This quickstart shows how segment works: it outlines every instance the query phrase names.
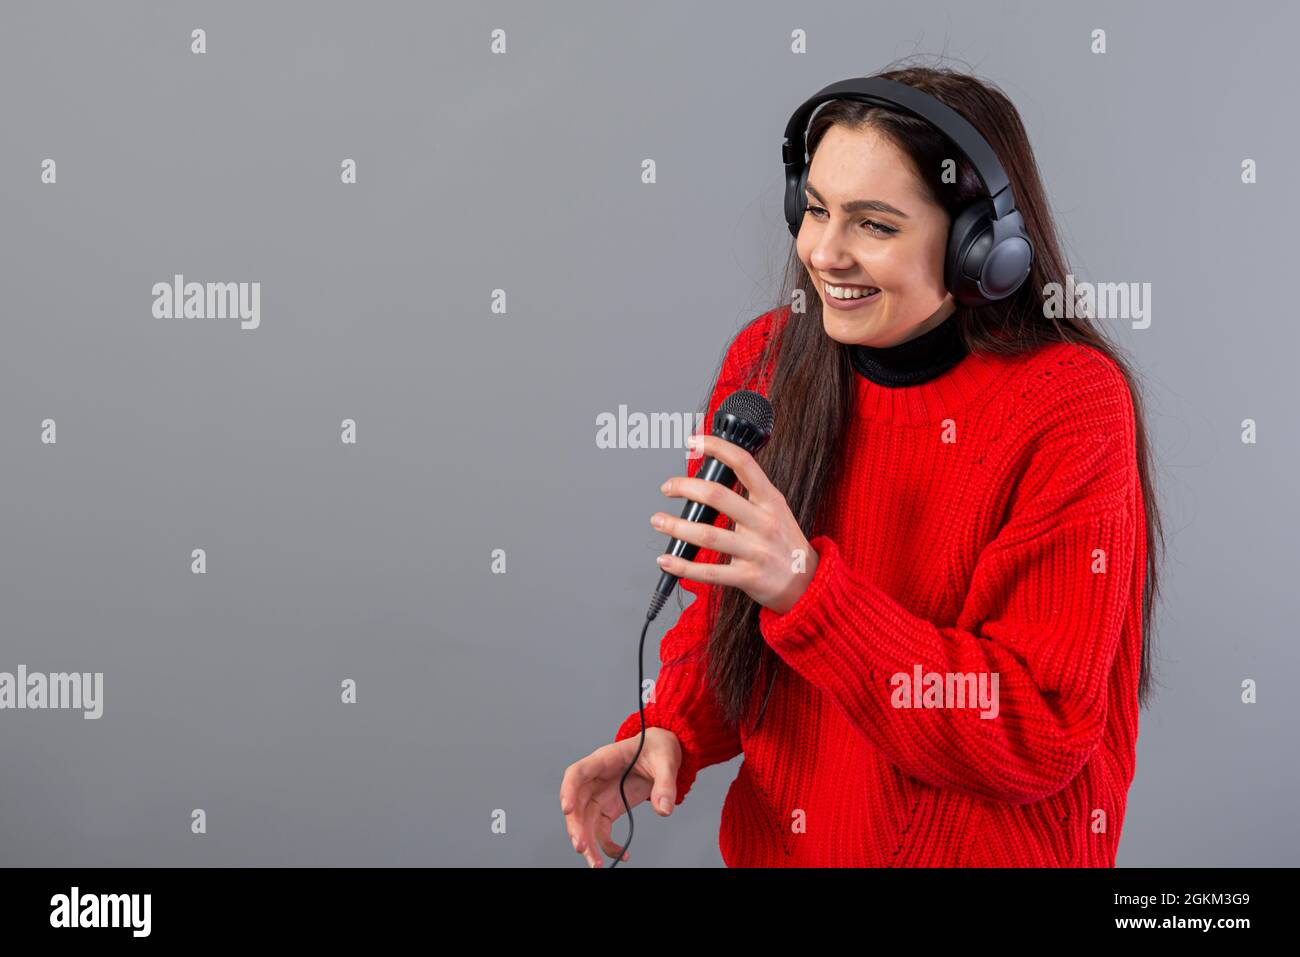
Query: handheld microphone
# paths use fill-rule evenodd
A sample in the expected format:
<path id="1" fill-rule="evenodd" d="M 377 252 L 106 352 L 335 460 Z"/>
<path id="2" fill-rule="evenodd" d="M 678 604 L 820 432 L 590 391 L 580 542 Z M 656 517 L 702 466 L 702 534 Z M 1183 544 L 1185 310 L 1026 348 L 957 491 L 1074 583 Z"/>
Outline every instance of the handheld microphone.
<path id="1" fill-rule="evenodd" d="M 775 415 L 770 402 L 761 394 L 748 390 L 740 390 L 733 393 L 722 402 L 713 419 L 712 434 L 754 454 L 770 440 Z M 711 456 L 705 456 L 694 477 L 709 481 L 717 481 L 729 488 L 736 482 L 736 475 L 732 468 Z M 647 621 L 653 620 L 664 605 L 680 577 L 663 570 L 651 600 Z M 688 499 L 681 513 L 681 519 L 712 524 L 717 516 L 717 509 Z M 665 553 L 693 561 L 701 546 L 674 537 L 668 544 Z"/>

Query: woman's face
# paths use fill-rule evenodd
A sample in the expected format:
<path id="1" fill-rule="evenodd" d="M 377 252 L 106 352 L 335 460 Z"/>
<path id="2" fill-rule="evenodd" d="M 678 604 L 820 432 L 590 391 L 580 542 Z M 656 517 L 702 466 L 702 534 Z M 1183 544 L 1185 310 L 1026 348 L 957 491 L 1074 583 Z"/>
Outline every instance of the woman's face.
<path id="1" fill-rule="evenodd" d="M 943 265 L 949 226 L 949 215 L 927 197 L 909 159 L 893 144 L 870 128 L 854 132 L 837 125 L 827 130 L 813 156 L 807 181 L 807 207 L 796 241 L 797 252 L 821 298 L 823 327 L 830 337 L 842 343 L 888 348 L 931 330 L 955 310 L 955 303 L 943 285 Z M 877 291 L 860 299 L 838 299 L 826 284 L 850 286 L 847 295 L 873 286 Z"/>

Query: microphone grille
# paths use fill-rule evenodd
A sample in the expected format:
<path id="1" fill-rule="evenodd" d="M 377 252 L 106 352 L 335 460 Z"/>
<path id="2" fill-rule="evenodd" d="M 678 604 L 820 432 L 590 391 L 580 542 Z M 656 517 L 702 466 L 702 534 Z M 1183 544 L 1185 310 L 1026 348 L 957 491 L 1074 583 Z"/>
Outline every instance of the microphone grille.
<path id="1" fill-rule="evenodd" d="M 759 393 L 749 390 L 739 390 L 728 396 L 721 404 L 716 415 L 718 417 L 731 415 L 748 423 L 764 436 L 770 436 L 774 423 L 774 411 L 768 399 Z"/>

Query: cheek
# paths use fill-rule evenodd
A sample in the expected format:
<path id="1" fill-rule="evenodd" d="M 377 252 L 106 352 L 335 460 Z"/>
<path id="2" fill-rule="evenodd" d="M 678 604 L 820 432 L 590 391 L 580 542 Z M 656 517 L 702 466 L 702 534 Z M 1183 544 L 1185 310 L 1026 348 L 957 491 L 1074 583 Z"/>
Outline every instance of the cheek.
<path id="1" fill-rule="evenodd" d="M 897 244 L 882 244 L 861 259 L 864 268 L 877 284 L 888 293 L 905 294 L 917 285 L 916 264 L 907 251 Z"/>
<path id="2" fill-rule="evenodd" d="M 898 242 L 889 244 L 889 248 L 883 251 L 875 261 L 865 263 L 885 289 L 897 292 L 929 293 L 943 286 L 943 263 L 944 245 L 927 242 L 923 244 Z"/>

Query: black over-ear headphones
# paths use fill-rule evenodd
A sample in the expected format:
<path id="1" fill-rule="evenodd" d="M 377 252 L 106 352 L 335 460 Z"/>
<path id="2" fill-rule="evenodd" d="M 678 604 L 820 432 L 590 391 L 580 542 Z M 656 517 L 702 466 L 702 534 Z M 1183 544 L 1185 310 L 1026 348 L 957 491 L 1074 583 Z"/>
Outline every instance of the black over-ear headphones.
<path id="1" fill-rule="evenodd" d="M 926 121 L 943 133 L 970 161 L 989 195 L 972 201 L 952 219 L 944 267 L 944 285 L 958 303 L 969 306 L 985 305 L 1009 296 L 1024 283 L 1033 261 L 1034 251 L 1005 172 L 989 144 L 970 123 L 950 107 L 931 96 L 908 85 L 880 77 L 854 77 L 830 84 L 803 103 L 788 121 L 782 151 L 786 174 L 784 212 L 791 234 L 797 237 L 806 209 L 805 192 L 809 161 L 806 151 L 806 133 L 813 114 L 820 105 L 834 99 L 850 99 L 907 112 Z"/>

